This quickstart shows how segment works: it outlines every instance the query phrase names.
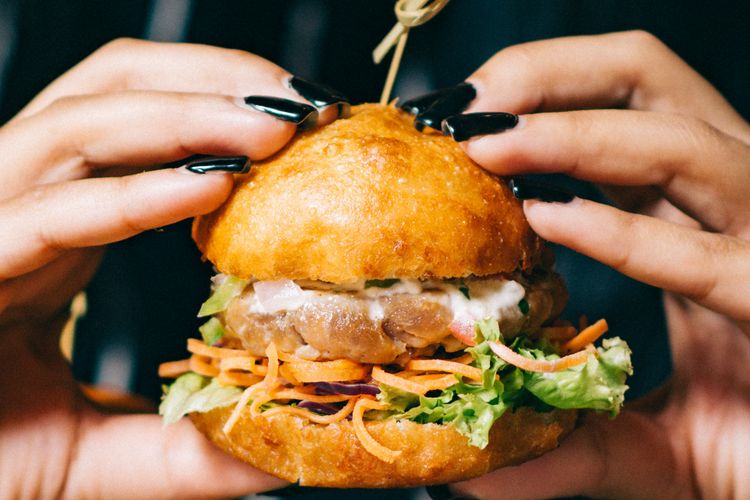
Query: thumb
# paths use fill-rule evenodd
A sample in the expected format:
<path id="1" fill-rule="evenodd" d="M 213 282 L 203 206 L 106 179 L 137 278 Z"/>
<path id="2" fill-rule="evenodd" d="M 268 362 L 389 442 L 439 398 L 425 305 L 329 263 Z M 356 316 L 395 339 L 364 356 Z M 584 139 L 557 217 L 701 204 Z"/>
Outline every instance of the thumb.
<path id="1" fill-rule="evenodd" d="M 93 412 L 82 418 L 78 448 L 68 473 L 67 489 L 62 496 L 73 498 L 161 498 L 232 497 L 281 487 L 288 484 L 284 481 L 261 472 L 235 459 L 216 448 L 195 429 L 186 419 L 164 428 L 161 418 L 155 415 L 127 415 L 106 416 Z"/>
<path id="2" fill-rule="evenodd" d="M 453 485 L 451 489 L 456 497 L 467 496 L 478 498 L 530 499 L 563 497 L 583 495 L 599 498 L 685 498 L 685 492 L 679 489 L 690 482 L 681 476 L 667 434 L 650 416 L 631 411 L 622 413 L 616 420 L 611 421 L 604 415 L 587 414 L 584 425 L 563 442 L 560 448 L 531 461 L 518 466 L 503 468 L 481 477 Z"/>

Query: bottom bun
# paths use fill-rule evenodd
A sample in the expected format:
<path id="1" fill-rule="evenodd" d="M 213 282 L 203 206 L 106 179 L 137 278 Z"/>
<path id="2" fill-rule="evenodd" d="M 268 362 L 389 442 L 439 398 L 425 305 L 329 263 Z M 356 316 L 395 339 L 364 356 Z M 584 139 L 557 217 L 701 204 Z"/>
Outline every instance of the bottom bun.
<path id="1" fill-rule="evenodd" d="M 223 450 L 265 472 L 302 486 L 384 488 L 450 483 L 478 476 L 500 467 L 517 464 L 538 456 L 558 446 L 559 441 L 573 429 L 576 419 L 576 410 L 557 410 L 547 413 L 538 413 L 528 408 L 506 412 L 494 425 L 490 434 L 490 443 L 484 450 L 468 445 L 467 438 L 448 425 L 420 424 L 406 420 L 366 421 L 367 430 L 374 438 L 385 446 L 402 452 L 393 463 L 386 463 L 367 452 L 358 441 L 350 420 L 322 426 L 296 416 L 285 414 L 253 418 L 246 409 L 228 437 L 221 429 L 233 410 L 230 406 L 202 414 L 195 413 L 190 416 L 196 427 Z"/>

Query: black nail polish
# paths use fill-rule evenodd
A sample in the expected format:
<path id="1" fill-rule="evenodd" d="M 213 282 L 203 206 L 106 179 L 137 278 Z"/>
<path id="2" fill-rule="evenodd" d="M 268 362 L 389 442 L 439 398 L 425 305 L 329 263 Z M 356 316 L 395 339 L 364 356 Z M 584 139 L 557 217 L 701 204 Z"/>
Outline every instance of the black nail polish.
<path id="1" fill-rule="evenodd" d="M 225 172 L 241 174 L 247 173 L 250 169 L 250 163 L 246 156 L 222 157 L 205 156 L 192 159 L 184 165 L 187 170 L 199 174 L 204 174 L 210 172 Z"/>
<path id="2" fill-rule="evenodd" d="M 415 127 L 420 131 L 427 127 L 440 129 L 441 121 L 449 116 L 457 114 L 464 110 L 468 105 L 476 96 L 476 89 L 469 83 L 464 82 L 454 87 L 448 91 L 431 104 L 428 108 L 418 114 L 415 119 Z"/>
<path id="3" fill-rule="evenodd" d="M 452 92 L 455 87 L 450 87 L 448 88 L 439 89 L 429 93 L 421 95 L 405 101 L 399 106 L 401 109 L 413 115 L 416 115 L 424 111 L 428 108 L 435 102 L 449 93 Z"/>
<path id="4" fill-rule="evenodd" d="M 513 178 L 509 184 L 515 197 L 521 200 L 532 199 L 536 199 L 545 202 L 550 202 L 567 203 L 573 200 L 574 194 L 570 192 L 551 185 L 530 180 L 527 178 Z"/>
<path id="5" fill-rule="evenodd" d="M 454 140 L 461 142 L 476 136 L 498 133 L 512 128 L 516 126 L 518 122 L 518 116 L 514 114 L 499 112 L 489 112 L 485 113 L 475 113 L 461 114 L 448 117 L 442 121 L 441 128 L 444 134 L 452 136 Z"/>
<path id="6" fill-rule="evenodd" d="M 349 116 L 350 106 L 349 99 L 342 93 L 337 90 L 325 85 L 307 80 L 294 75 L 289 81 L 289 86 L 300 95 L 309 101 L 317 108 L 323 108 L 332 105 L 336 105 L 339 117 Z"/>
<path id="7" fill-rule="evenodd" d="M 315 107 L 302 103 L 287 99 L 269 96 L 249 96 L 244 98 L 244 102 L 248 105 L 257 110 L 268 114 L 280 120 L 294 123 L 301 130 L 306 130 L 314 127 L 317 122 L 318 117 L 318 113 Z"/>

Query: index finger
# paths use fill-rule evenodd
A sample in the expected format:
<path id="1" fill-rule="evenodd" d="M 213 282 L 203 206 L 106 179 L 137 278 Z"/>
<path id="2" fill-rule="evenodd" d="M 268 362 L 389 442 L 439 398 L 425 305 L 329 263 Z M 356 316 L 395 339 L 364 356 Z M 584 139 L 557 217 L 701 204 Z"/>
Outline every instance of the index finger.
<path id="1" fill-rule="evenodd" d="M 342 113 L 342 105 L 347 102 L 345 97 L 332 89 L 318 88 L 329 93 L 322 102 L 295 90 L 291 84 L 291 74 L 279 66 L 259 56 L 243 51 L 197 44 L 175 43 L 163 43 L 131 39 L 117 39 L 105 45 L 56 80 L 46 88 L 19 113 L 19 117 L 35 114 L 59 98 L 72 95 L 93 94 L 131 90 L 144 90 L 201 93 L 238 96 L 253 95 L 268 95 L 312 104 L 320 109 L 320 124 L 328 123 Z"/>
<path id="2" fill-rule="evenodd" d="M 642 31 L 633 31 L 603 35 L 569 37 L 521 44 L 500 51 L 466 80 L 476 86 L 477 96 L 466 111 L 502 111 L 520 114 L 542 111 L 621 107 L 633 109 L 679 113 L 699 117 L 723 131 L 746 141 L 750 140 L 750 127 L 716 89 L 654 36 Z"/>

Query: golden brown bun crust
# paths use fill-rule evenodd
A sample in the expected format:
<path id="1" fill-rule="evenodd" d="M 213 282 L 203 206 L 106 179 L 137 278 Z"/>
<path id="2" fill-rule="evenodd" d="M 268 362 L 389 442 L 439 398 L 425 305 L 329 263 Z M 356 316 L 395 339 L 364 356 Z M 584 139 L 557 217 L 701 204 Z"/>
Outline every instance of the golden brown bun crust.
<path id="1" fill-rule="evenodd" d="M 221 430 L 233 407 L 217 409 L 205 414 L 191 414 L 192 422 L 220 448 L 259 469 L 286 480 L 306 486 L 382 488 L 448 483 L 475 477 L 500 467 L 517 464 L 540 455 L 558 446 L 559 441 L 573 429 L 576 418 L 576 410 L 558 410 L 548 413 L 537 413 L 527 408 L 505 413 L 494 425 L 490 435 L 490 444 L 483 450 L 469 445 L 466 438 L 449 426 L 434 424 L 419 424 L 405 420 L 367 421 L 367 429 L 377 440 L 388 448 L 402 450 L 401 455 L 391 464 L 381 461 L 366 451 L 357 440 L 350 420 L 328 425 L 315 424 L 296 416 L 280 414 L 269 417 L 250 417 L 249 409 L 245 411 L 228 438 Z"/>
<path id="2" fill-rule="evenodd" d="M 408 114 L 389 106 L 370 104 L 353 107 L 352 117 L 300 134 L 271 159 L 255 163 L 248 175 L 238 176 L 236 188 L 229 200 L 216 212 L 196 219 L 192 235 L 207 258 L 222 272 L 243 278 L 268 279 L 308 279 L 342 283 L 363 279 L 482 276 L 532 267 L 538 258 L 541 244 L 528 226 L 520 206 L 505 183 L 485 172 L 469 159 L 453 140 L 437 133 L 417 133 Z"/>

